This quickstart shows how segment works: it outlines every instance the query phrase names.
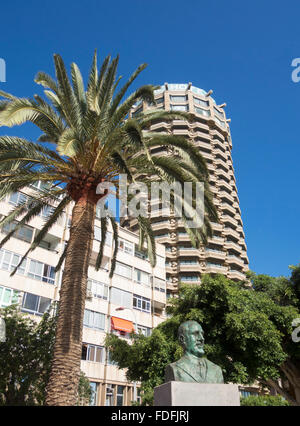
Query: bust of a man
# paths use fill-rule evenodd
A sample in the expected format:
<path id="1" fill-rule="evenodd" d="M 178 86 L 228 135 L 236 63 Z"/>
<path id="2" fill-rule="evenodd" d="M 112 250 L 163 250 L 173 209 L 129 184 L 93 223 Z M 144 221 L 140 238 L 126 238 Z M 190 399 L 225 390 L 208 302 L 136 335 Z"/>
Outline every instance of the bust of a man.
<path id="1" fill-rule="evenodd" d="M 193 382 L 204 383 L 224 383 L 223 376 L 221 368 L 204 357 L 204 336 L 202 326 L 195 321 L 186 321 L 179 326 L 178 335 L 179 343 L 183 346 L 184 354 L 182 358 L 166 367 L 165 372 L 165 383 L 171 381 Z"/>

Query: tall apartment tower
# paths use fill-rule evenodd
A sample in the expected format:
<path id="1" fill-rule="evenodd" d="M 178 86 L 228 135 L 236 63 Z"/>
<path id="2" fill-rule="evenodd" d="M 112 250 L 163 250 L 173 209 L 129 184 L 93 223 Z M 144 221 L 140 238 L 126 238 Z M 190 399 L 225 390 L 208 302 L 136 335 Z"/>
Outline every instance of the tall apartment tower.
<path id="1" fill-rule="evenodd" d="M 209 183 L 219 215 L 219 223 L 212 223 L 213 237 L 208 240 L 208 245 L 199 249 L 194 249 L 182 223 L 174 217 L 158 215 L 152 215 L 152 224 L 157 241 L 165 245 L 166 249 L 166 260 L 167 286 L 169 296 L 177 292 L 179 281 L 196 284 L 200 284 L 202 274 L 207 273 L 221 273 L 234 280 L 243 280 L 248 269 L 248 260 L 240 208 L 231 154 L 232 146 L 229 124 L 223 108 L 226 104 L 218 105 L 211 96 L 212 91 L 207 92 L 192 85 L 192 83 L 186 84 L 165 84 L 155 91 L 156 107 L 150 106 L 145 102 L 138 102 L 132 110 L 133 117 L 145 110 L 151 108 L 159 108 L 168 111 L 186 111 L 192 113 L 194 117 L 192 123 L 185 120 L 173 120 L 172 122 L 156 121 L 148 130 L 169 134 L 185 136 L 198 148 L 206 161 L 209 172 Z M 155 153 L 159 155 L 173 155 L 159 147 Z M 134 232 L 137 226 L 133 220 L 127 223 Z"/>

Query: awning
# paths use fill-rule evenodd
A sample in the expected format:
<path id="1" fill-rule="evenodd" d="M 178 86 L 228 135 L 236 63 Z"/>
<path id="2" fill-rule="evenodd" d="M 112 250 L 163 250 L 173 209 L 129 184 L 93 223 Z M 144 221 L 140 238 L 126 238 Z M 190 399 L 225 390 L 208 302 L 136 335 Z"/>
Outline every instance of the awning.
<path id="1" fill-rule="evenodd" d="M 113 329 L 130 333 L 130 332 L 134 331 L 134 327 L 132 321 L 127 320 L 116 317 L 111 317 L 111 324 Z"/>

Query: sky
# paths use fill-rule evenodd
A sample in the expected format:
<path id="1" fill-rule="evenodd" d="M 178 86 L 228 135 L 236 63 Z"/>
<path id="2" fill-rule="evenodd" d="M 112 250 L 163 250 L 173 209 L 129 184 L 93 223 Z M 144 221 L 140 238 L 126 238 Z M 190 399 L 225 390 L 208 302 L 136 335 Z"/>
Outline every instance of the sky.
<path id="1" fill-rule="evenodd" d="M 213 97 L 219 105 L 226 101 L 226 116 L 232 120 L 230 124 L 233 144 L 232 154 L 251 270 L 275 276 L 289 274 L 288 265 L 300 263 L 300 198 L 299 193 L 300 165 L 300 83 L 292 81 L 292 72 L 297 69 L 291 65 L 294 58 L 300 58 L 300 2 L 293 0 L 286 2 L 274 0 L 243 2 L 236 0 L 187 0 L 183 2 L 176 0 L 132 0 L 122 1 L 76 0 L 28 1 L 13 0 L 1 4 L 0 57 L 6 62 L 6 82 L 0 82 L 0 89 L 24 97 L 42 94 L 42 87 L 34 83 L 34 76 L 39 71 L 44 71 L 54 76 L 53 53 L 61 54 L 67 66 L 76 61 L 85 77 L 89 70 L 94 48 L 98 49 L 100 61 L 108 54 L 120 54 L 119 73 L 126 79 L 139 64 L 146 62 L 148 66 L 138 78 L 132 88 L 145 84 L 182 83 L 192 82 L 194 86 L 207 90 L 213 89 Z M 0 135 L 7 134 L 21 136 L 34 140 L 40 133 L 30 124 L 10 129 L 0 127 Z"/>

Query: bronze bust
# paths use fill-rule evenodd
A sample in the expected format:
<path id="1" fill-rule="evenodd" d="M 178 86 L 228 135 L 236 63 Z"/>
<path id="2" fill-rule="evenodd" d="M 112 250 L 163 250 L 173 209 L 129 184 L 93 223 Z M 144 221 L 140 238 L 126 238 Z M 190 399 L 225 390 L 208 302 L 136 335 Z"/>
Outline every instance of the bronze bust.
<path id="1" fill-rule="evenodd" d="M 184 354 L 182 358 L 166 367 L 165 372 L 165 383 L 171 381 L 193 382 L 204 383 L 224 383 L 223 376 L 221 368 L 204 357 L 204 336 L 202 326 L 195 321 L 186 321 L 179 326 L 178 333 L 178 338 L 180 343 L 184 349 Z"/>

